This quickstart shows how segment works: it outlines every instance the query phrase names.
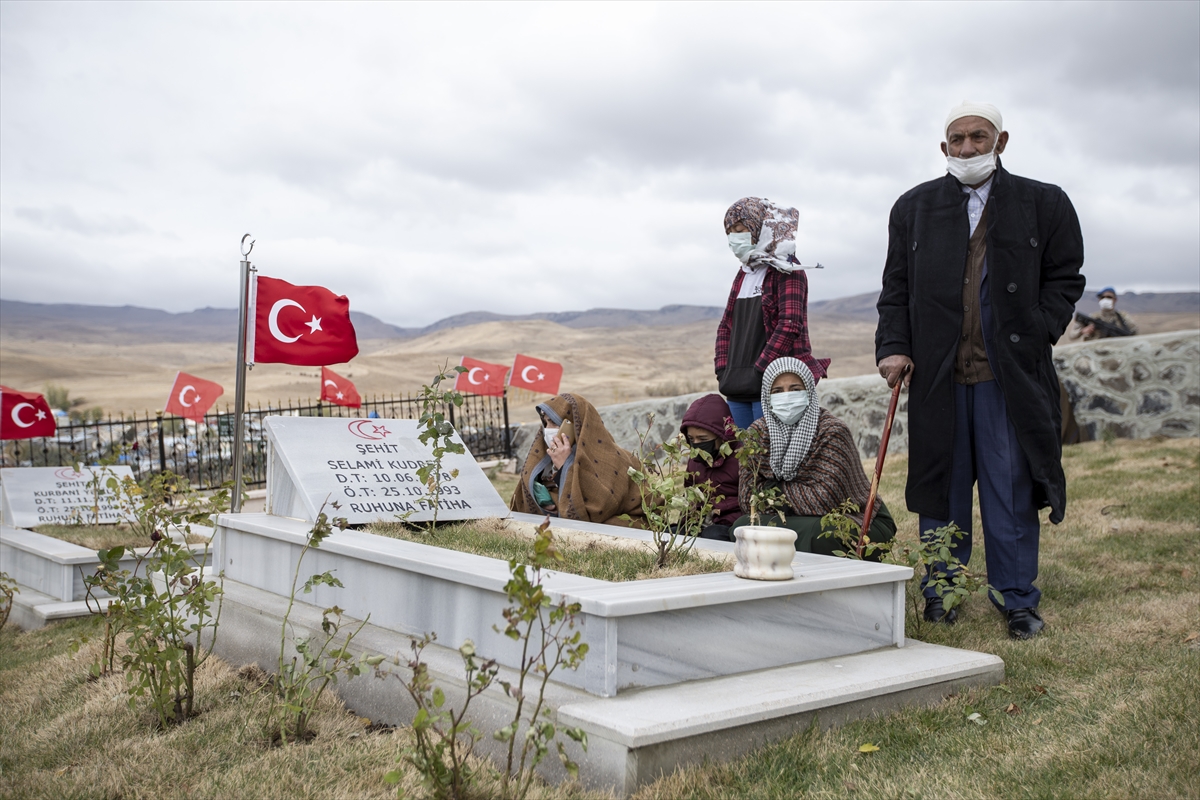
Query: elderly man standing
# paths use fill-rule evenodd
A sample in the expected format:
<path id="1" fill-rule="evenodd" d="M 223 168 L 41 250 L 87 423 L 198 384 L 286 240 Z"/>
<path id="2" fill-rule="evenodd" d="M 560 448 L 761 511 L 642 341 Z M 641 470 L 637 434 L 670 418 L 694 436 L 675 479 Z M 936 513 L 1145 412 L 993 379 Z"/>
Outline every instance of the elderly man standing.
<path id="1" fill-rule="evenodd" d="M 947 158 L 948 175 L 908 190 L 894 205 L 889 219 L 889 242 L 878 308 L 876 354 L 879 370 L 891 386 L 903 379 L 909 389 L 909 468 L 906 495 L 908 507 L 920 515 L 920 531 L 926 532 L 953 522 L 966 533 L 954 551 L 965 565 L 971 555 L 972 487 L 978 482 L 988 581 L 1002 594 L 1009 635 L 1025 640 L 1038 634 L 1044 625 L 1038 610 L 1040 592 L 1036 587 L 1040 525 L 1038 510 L 1049 505 L 1051 523 L 1061 522 L 1065 508 L 1065 478 L 1061 465 L 1059 385 L 1051 359 L 1051 345 L 1063 334 L 1084 287 L 1082 232 L 1073 206 L 1061 188 L 1010 174 L 998 162 L 1009 140 L 999 110 L 992 105 L 964 102 L 947 116 L 942 151 Z M 925 619 L 952 624 L 956 617 L 926 585 Z"/>

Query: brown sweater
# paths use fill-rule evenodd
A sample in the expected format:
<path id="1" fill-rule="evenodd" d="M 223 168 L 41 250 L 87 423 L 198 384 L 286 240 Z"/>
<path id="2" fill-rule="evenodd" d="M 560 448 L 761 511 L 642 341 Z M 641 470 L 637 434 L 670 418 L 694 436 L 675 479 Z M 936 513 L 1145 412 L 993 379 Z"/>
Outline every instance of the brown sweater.
<path id="1" fill-rule="evenodd" d="M 870 494 L 870 483 L 863 469 L 859 453 L 849 429 L 841 420 L 822 409 L 819 417 L 817 430 L 808 454 L 800 466 L 794 479 L 781 484 L 784 498 L 798 516 L 823 516 L 848 499 L 863 510 Z M 775 479 L 768 456 L 752 457 L 751 467 L 742 466 L 739 477 L 739 499 L 743 512 L 749 513 L 751 493 L 751 476 L 757 471 L 760 482 Z M 769 434 L 764 420 L 759 419 L 751 426 L 759 431 L 769 445 Z M 849 515 L 861 525 L 862 514 Z M 878 514 L 881 502 L 877 496 L 874 506 Z"/>

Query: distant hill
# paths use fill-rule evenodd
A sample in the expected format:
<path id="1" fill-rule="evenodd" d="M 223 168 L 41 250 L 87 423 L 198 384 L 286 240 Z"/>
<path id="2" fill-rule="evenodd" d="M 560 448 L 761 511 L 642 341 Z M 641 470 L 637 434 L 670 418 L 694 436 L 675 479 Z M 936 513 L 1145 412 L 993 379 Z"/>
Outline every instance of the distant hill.
<path id="1" fill-rule="evenodd" d="M 40 304 L 0 299 L 0 337 L 26 340 L 75 341 L 85 342 L 110 341 L 116 336 L 132 342 L 233 342 L 236 337 L 238 313 L 235 309 L 204 308 L 188 312 L 176 313 L 133 306 L 97 306 L 77 304 Z M 383 339 L 407 336 L 403 329 L 385 323 L 370 315 L 352 311 L 350 316 L 361 339 Z"/>
<path id="2" fill-rule="evenodd" d="M 0 299 L 0 338 L 57 341 L 104 342 L 120 336 L 126 343 L 174 342 L 233 342 L 237 325 L 237 310 L 208 308 L 178 313 L 132 306 L 97 306 L 77 304 L 42 304 Z M 481 311 L 453 315 L 422 328 L 402 328 L 361 312 L 350 312 L 360 340 L 412 338 L 439 331 L 493 321 L 545 320 L 576 329 L 595 328 L 626 328 L 636 326 L 674 326 L 719 319 L 724 308 L 713 306 L 668 305 L 656 310 L 607 309 L 510 315 Z M 1120 294 L 1117 308 L 1132 313 L 1200 313 L 1200 293 L 1131 293 Z M 877 291 L 810 303 L 809 315 L 875 322 Z M 1096 310 L 1095 289 L 1088 289 L 1079 303 L 1080 311 Z"/>

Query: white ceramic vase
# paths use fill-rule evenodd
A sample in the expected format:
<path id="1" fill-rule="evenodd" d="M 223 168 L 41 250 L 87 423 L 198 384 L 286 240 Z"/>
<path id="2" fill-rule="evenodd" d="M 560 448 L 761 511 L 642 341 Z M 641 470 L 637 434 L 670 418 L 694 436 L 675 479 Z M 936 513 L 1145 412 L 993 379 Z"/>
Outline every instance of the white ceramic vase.
<path id="1" fill-rule="evenodd" d="M 796 533 L 788 528 L 761 526 L 741 526 L 734 530 L 736 563 L 734 572 L 737 577 L 755 580 L 789 580 L 795 577 L 791 565 L 795 552 Z"/>

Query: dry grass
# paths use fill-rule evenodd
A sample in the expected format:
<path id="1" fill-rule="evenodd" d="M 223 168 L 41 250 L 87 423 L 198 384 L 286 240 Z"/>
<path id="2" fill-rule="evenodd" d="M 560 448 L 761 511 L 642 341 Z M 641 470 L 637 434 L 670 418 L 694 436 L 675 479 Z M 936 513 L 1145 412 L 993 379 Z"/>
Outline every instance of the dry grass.
<path id="1" fill-rule="evenodd" d="M 269 717 L 272 698 L 263 673 L 254 666 L 237 670 L 216 657 L 209 658 L 197 675 L 198 716 L 163 733 L 155 729 L 155 719 L 144 703 L 128 707 L 124 676 L 117 673 L 91 682 L 86 679 L 87 665 L 96 655 L 96 647 L 87 645 L 74 657 L 65 651 L 68 640 L 85 630 L 85 621 L 72 621 L 27 634 L 7 628 L 0 632 L 0 794 L 8 800 L 31 798 L 247 798 L 391 798 L 396 790 L 383 782 L 383 775 L 395 766 L 399 752 L 410 743 L 408 729 L 386 729 L 348 711 L 335 696 L 326 693 L 313 720 L 316 737 L 306 744 L 273 745 Z M 536 787 L 531 797 L 541 800 L 595 797 L 574 786 Z M 400 785 L 406 796 L 422 796 L 419 776 L 408 768 Z M 494 796 L 499 789 L 494 773 L 479 784 L 479 797 Z"/>
<path id="2" fill-rule="evenodd" d="M 734 762 L 683 770 L 642 789 L 639 800 L 748 797 L 989 798 L 1200 798 L 1200 532 L 1200 441 L 1094 442 L 1068 448 L 1063 458 L 1069 481 L 1069 514 L 1062 525 L 1043 527 L 1040 583 L 1048 629 L 1030 643 L 1007 640 L 1001 619 L 983 599 L 972 598 L 956 626 L 909 629 L 926 641 L 998 654 L 1006 663 L 1006 681 L 1000 686 L 963 692 L 927 709 L 909 709 L 828 731 L 816 726 Z M 83 622 L 67 622 L 34 633 L 0 630 L 0 798 L 271 797 L 388 797 L 392 791 L 381 783 L 407 733 L 374 733 L 330 696 L 315 719 L 317 738 L 309 744 L 270 748 L 262 683 L 212 658 L 201 673 L 200 716 L 167 733 L 156 733 L 144 707 L 128 709 L 120 675 L 89 683 L 85 677 L 92 654 L 66 655 L 67 641 L 85 629 Z M 916 520 L 903 507 L 904 458 L 892 458 L 882 488 L 904 537 L 916 536 Z M 585 797 L 577 788 L 539 788 L 545 798 Z M 868 741 L 881 749 L 868 755 L 857 749 Z M 417 791 L 415 776 L 406 774 L 405 787 Z M 494 785 L 483 785 L 480 795 L 494 794 Z M 977 712 L 987 725 L 967 720 Z"/>
<path id="3" fill-rule="evenodd" d="M 965 692 L 928 709 L 910 709 L 832 730 L 810 729 L 734 763 L 682 771 L 640 791 L 639 800 L 745 797 L 995 798 L 999 797 L 1126 798 L 1200 798 L 1200 585 L 1200 439 L 1085 443 L 1067 448 L 1063 459 L 1068 478 L 1068 514 L 1061 526 L 1043 525 L 1039 582 L 1047 631 L 1032 642 L 1008 640 L 1002 618 L 980 597 L 968 601 L 956 627 L 909 626 L 909 635 L 931 642 L 997 654 L 1006 661 L 1006 680 L 1001 686 Z M 905 457 L 891 458 L 881 490 L 899 524 L 899 538 L 915 541 L 918 521 L 904 507 Z M 972 563 L 982 569 L 984 557 L 978 534 Z M 979 726 L 966 718 L 977 711 L 988 724 Z M 881 750 L 862 754 L 859 745 L 870 742 Z"/>
<path id="4" fill-rule="evenodd" d="M 139 534 L 126 525 L 42 525 L 32 529 L 39 533 L 94 550 L 109 549 L 119 546 L 130 548 L 149 547 L 152 543 L 148 538 Z M 187 544 L 199 544 L 205 542 L 207 538 L 193 534 L 188 537 Z"/>

